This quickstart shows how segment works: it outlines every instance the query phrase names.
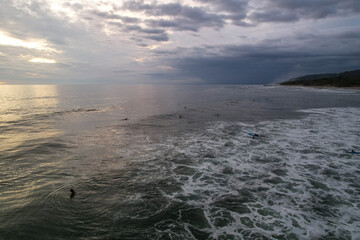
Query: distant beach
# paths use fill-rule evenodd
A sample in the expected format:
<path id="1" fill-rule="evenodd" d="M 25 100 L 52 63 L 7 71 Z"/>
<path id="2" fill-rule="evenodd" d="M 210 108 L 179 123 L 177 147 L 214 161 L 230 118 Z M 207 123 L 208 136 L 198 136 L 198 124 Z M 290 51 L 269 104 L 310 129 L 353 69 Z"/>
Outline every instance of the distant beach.
<path id="1" fill-rule="evenodd" d="M 349 89 L 360 90 L 360 86 L 345 87 L 329 86 L 331 85 L 327 86 L 318 86 L 302 85 L 284 85 L 278 84 L 278 86 L 295 87 L 302 87 L 309 88 L 326 89 Z"/>
<path id="2" fill-rule="evenodd" d="M 339 73 L 333 73 L 319 74 L 307 75 L 295 78 L 279 83 L 280 85 L 293 86 L 302 86 L 325 87 L 327 88 L 330 87 L 349 88 L 360 89 L 360 70 L 353 70 L 355 71 L 350 71 Z"/>

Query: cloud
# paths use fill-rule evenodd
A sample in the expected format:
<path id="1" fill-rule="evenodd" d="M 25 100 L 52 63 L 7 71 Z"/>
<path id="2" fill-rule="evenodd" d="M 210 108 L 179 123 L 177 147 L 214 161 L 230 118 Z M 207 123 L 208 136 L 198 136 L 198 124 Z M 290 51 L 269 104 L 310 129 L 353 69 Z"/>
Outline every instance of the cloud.
<path id="1" fill-rule="evenodd" d="M 70 38 L 77 38 L 85 35 L 83 29 L 79 26 L 74 26 L 64 14 L 59 16 L 52 10 L 50 5 L 45 2 L 42 4 L 36 1 L 16 1 L 16 4 L 11 1 L 5 1 L 0 9 L 0 21 L 2 30 L 10 34 L 13 38 L 22 39 L 42 39 L 50 44 L 59 45 L 66 45 Z"/>
<path id="2" fill-rule="evenodd" d="M 257 22 L 292 22 L 297 21 L 299 20 L 299 16 L 290 11 L 283 11 L 278 9 L 274 9 L 272 10 L 262 11 L 258 11 L 252 14 L 251 15 L 251 20 L 253 20 Z"/>
<path id="3" fill-rule="evenodd" d="M 345 0 L 341 1 L 333 0 L 318 0 L 314 1 L 294 0 L 290 1 L 284 0 L 264 0 L 259 2 L 260 7 L 255 6 L 252 12 L 248 16 L 249 19 L 258 23 L 265 22 L 287 22 L 298 21 L 301 19 L 322 19 L 330 17 L 343 16 L 358 14 L 360 11 L 359 1 L 355 0 Z"/>
<path id="4" fill-rule="evenodd" d="M 51 64 L 56 63 L 56 61 L 52 59 L 40 58 L 31 58 L 33 59 L 29 60 L 29 62 L 38 63 L 47 63 Z"/>
<path id="5" fill-rule="evenodd" d="M 59 52 L 59 51 L 53 48 L 49 47 L 49 43 L 44 39 L 32 39 L 24 40 L 16 38 L 13 37 L 6 33 L 0 31 L 0 45 L 10 46 L 17 47 L 21 47 L 30 49 L 34 49 L 42 51 L 55 52 Z"/>
<path id="6" fill-rule="evenodd" d="M 336 72 L 347 70 L 352 70 L 358 67 L 360 63 L 358 54 L 353 60 L 347 56 L 339 56 L 335 58 L 331 55 L 323 56 L 307 56 L 302 53 L 297 53 L 291 52 L 287 57 L 285 53 L 280 54 L 276 53 L 274 56 L 268 55 L 267 58 L 263 58 L 263 55 L 244 57 L 215 57 L 217 58 L 205 57 L 200 58 L 192 57 L 180 59 L 172 62 L 180 74 L 176 74 L 184 79 L 191 78 L 198 78 L 209 84 L 263 84 L 272 83 L 285 80 L 291 77 L 309 73 Z"/>
<path id="7" fill-rule="evenodd" d="M 205 27 L 216 29 L 224 28 L 225 22 L 223 16 L 212 12 L 205 8 L 191 6 L 178 3 L 162 3 L 154 2 L 150 4 L 146 3 L 143 1 L 125 1 L 121 7 L 112 7 L 112 9 L 106 11 L 97 9 L 89 11 L 90 14 L 102 19 L 106 22 L 112 25 L 122 26 L 125 25 L 135 25 L 143 29 L 160 28 L 167 32 L 170 31 L 191 31 L 196 32 Z M 144 36 L 144 38 L 151 39 L 158 41 L 167 41 L 169 33 L 162 33 L 162 36 Z M 129 14 L 132 15 L 136 14 L 139 17 L 130 17 Z M 109 22 L 109 20 L 117 20 L 117 22 Z M 119 29 L 126 31 L 127 27 Z M 142 31 L 140 32 L 144 33 L 146 32 Z"/>
<path id="8" fill-rule="evenodd" d="M 66 2 L 62 5 L 65 7 L 71 8 L 72 9 L 76 11 L 81 10 L 85 7 L 81 4 L 77 2 L 75 3 Z"/>
<path id="9" fill-rule="evenodd" d="M 204 3 L 213 4 L 216 8 L 217 10 L 234 13 L 238 14 L 240 13 L 244 15 L 247 15 L 245 14 L 248 7 L 249 1 L 247 0 L 224 0 L 220 1 L 214 0 L 197 0 L 200 2 Z"/>
<path id="10" fill-rule="evenodd" d="M 200 48 L 198 47 L 190 49 L 176 49 L 173 51 L 156 51 L 157 56 L 164 56 L 165 62 L 175 69 L 177 69 L 176 73 L 168 73 L 174 77 L 186 79 L 191 78 L 202 79 L 204 82 L 212 84 L 257 84 L 272 83 L 285 80 L 289 78 L 304 74 L 317 73 L 337 72 L 356 69 L 360 64 L 360 52 L 359 29 L 354 29 L 350 31 L 346 31 L 316 35 L 303 33 L 287 39 L 267 39 L 257 44 L 250 44 L 244 45 L 236 44 L 212 46 L 205 45 Z M 278 44 L 285 41 L 287 44 Z"/>
<path id="11" fill-rule="evenodd" d="M 162 29 L 156 28 L 144 28 L 138 25 L 129 25 L 123 24 L 116 22 L 109 22 L 110 25 L 117 26 L 121 31 L 129 33 L 135 32 L 137 34 L 133 35 L 138 38 L 142 38 L 149 39 L 160 42 L 169 40 L 169 37 L 166 31 Z"/>
<path id="12" fill-rule="evenodd" d="M 216 12 L 221 12 L 224 20 L 231 20 L 233 24 L 237 25 L 241 25 L 245 26 L 250 24 L 244 22 L 250 9 L 249 6 L 249 0 L 224 0 L 220 1 L 214 0 L 197 0 L 195 1 L 200 2 L 209 6 Z"/>
<path id="13" fill-rule="evenodd" d="M 140 21 L 140 19 L 139 18 L 124 16 L 112 12 L 108 12 L 96 10 L 92 10 L 90 13 L 99 17 L 106 19 L 112 19 L 112 20 L 116 19 L 120 20 L 124 23 L 139 23 Z"/>
<path id="14" fill-rule="evenodd" d="M 192 7 L 187 5 L 183 5 L 179 3 L 175 3 L 157 4 L 158 3 L 147 4 L 143 1 L 128 1 L 123 4 L 122 9 L 127 11 L 140 12 L 150 17 L 167 17 L 171 19 L 148 19 L 144 22 L 153 27 L 169 28 L 173 30 L 182 31 L 197 31 L 201 28 L 205 27 L 216 28 L 220 28 L 224 26 L 225 22 L 222 15 L 220 15 L 211 12 L 206 9 L 198 7 Z"/>
<path id="15" fill-rule="evenodd" d="M 293 74 L 350 70 L 359 66 L 360 33 L 360 6 L 357 0 L 215 0 L 154 0 L 114 1 L 68 0 L 61 2 L 52 0 L 14 1 L 3 1 L 0 10 L 0 70 L 4 79 L 11 81 L 15 79 L 26 80 L 29 76 L 28 72 L 36 72 L 50 82 L 62 79 L 81 79 L 85 81 L 109 81 L 113 83 L 123 81 L 155 81 L 159 78 L 180 81 L 184 79 L 198 82 L 213 83 L 260 83 L 271 82 Z M 39 56 L 44 59 L 56 60 L 56 64 L 37 64 L 28 61 Z"/>

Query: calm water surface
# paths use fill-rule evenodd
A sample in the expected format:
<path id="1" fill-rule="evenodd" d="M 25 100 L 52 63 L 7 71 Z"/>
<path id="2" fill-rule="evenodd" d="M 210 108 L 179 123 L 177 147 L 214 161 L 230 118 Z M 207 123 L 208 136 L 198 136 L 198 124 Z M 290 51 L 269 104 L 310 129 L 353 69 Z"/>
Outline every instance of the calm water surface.
<path id="1" fill-rule="evenodd" d="M 351 149 L 360 151 L 360 90 L 337 90 L 271 86 L 178 86 L 144 85 L 114 86 L 11 86 L 0 86 L 0 239 L 360 239 L 360 155 L 346 153 Z M 248 132 L 255 132 L 265 137 L 252 140 Z M 70 188 L 75 189 L 76 195 L 70 199 Z"/>

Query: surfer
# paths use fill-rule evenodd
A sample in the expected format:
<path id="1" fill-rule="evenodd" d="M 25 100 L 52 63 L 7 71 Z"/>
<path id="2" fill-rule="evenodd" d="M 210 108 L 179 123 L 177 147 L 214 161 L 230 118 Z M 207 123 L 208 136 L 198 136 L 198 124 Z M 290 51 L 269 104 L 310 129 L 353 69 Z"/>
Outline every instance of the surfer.
<path id="1" fill-rule="evenodd" d="M 72 189 L 70 189 L 71 195 L 70 193 L 70 198 L 73 198 L 75 196 L 76 192 Z"/>
<path id="2" fill-rule="evenodd" d="M 122 119 L 125 120 L 125 121 L 129 119 L 127 118 Z"/>
<path id="3" fill-rule="evenodd" d="M 352 148 L 351 153 L 355 153 L 355 152 Z"/>
<path id="4" fill-rule="evenodd" d="M 261 137 L 257 134 L 253 134 L 252 138 L 254 139 L 256 137 Z"/>

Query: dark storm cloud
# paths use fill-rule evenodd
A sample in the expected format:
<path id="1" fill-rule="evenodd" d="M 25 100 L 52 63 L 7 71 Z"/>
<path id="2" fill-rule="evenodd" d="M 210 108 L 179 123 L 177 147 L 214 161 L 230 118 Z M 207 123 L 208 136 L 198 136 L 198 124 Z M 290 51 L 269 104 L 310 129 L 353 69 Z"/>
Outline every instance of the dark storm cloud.
<path id="1" fill-rule="evenodd" d="M 126 26 L 125 29 L 127 31 L 136 31 L 141 33 L 152 34 L 164 34 L 165 32 L 164 30 L 160 29 L 146 29 L 139 27 L 141 26 L 133 25 L 128 25 L 130 26 Z"/>
<path id="2" fill-rule="evenodd" d="M 265 40 L 258 44 L 239 45 L 209 46 L 204 45 L 202 48 L 188 49 L 177 49 L 172 52 L 167 52 L 155 51 L 156 54 L 165 56 L 166 62 L 171 64 L 172 67 L 178 70 L 174 75 L 178 78 L 188 79 L 187 78 L 201 79 L 206 83 L 214 84 L 218 83 L 237 84 L 263 84 L 272 83 L 285 80 L 300 75 L 318 73 L 339 72 L 349 70 L 359 69 L 360 63 L 360 55 L 359 28 L 354 30 L 331 34 L 324 34 L 315 36 L 311 34 L 306 34 L 290 39 L 284 39 L 290 41 L 289 45 L 279 44 L 280 39 L 275 39 Z"/>
<path id="3" fill-rule="evenodd" d="M 171 20 L 161 20 L 163 19 L 157 20 L 150 20 L 146 21 L 147 25 L 151 27 L 155 27 L 178 31 L 188 31 L 197 32 L 200 28 L 205 27 L 214 27 L 214 25 L 209 22 L 204 22 L 200 23 L 190 19 L 184 18 L 177 18 L 179 19 Z"/>
<path id="4" fill-rule="evenodd" d="M 137 18 L 124 16 L 110 12 L 106 12 L 97 10 L 93 10 L 92 12 L 91 10 L 91 14 L 93 14 L 97 16 L 105 19 L 109 19 L 113 20 L 116 19 L 120 20 L 124 23 L 139 23 L 140 21 L 141 20 Z"/>
<path id="5" fill-rule="evenodd" d="M 286 0 L 269 0 L 265 2 L 265 6 L 256 9 L 256 10 L 249 14 L 248 18 L 256 22 L 289 22 L 296 21 L 302 19 L 321 19 L 329 17 L 340 16 L 344 16 L 354 14 L 360 12 L 360 5 L 358 0 L 344 0 L 340 1 L 336 0 L 320 0 L 314 1 L 294 0 L 290 1 Z"/>
<path id="6" fill-rule="evenodd" d="M 224 12 L 223 18 L 232 20 L 232 23 L 236 25 L 247 26 L 255 26 L 252 24 L 246 23 L 242 20 L 246 19 L 254 21 L 255 23 L 272 22 L 293 22 L 302 19 L 321 19 L 334 16 L 344 16 L 360 12 L 360 4 L 358 0 L 344 0 L 340 1 L 336 0 L 272 0 L 261 1 L 241 0 L 225 0 L 221 1 L 213 0 L 197 0 L 197 1 L 213 7 L 215 10 Z"/>
<path id="7" fill-rule="evenodd" d="M 305 15 L 311 16 L 315 18 L 320 18 L 337 13 L 354 13 L 360 11 L 360 5 L 358 0 L 344 0 L 340 1 L 336 0 L 318 0 L 314 1 L 294 0 L 290 1 L 284 0 L 270 0 L 270 4 L 280 8 L 281 9 L 293 10 L 301 12 Z"/>
<path id="8" fill-rule="evenodd" d="M 154 27 L 169 28 L 181 28 L 181 26 L 176 22 L 172 20 L 159 19 L 161 20 L 149 20 L 148 19 L 147 24 Z"/>
<path id="9" fill-rule="evenodd" d="M 299 16 L 296 15 L 292 12 L 288 11 L 284 11 L 276 9 L 272 10 L 266 11 L 260 11 L 252 14 L 251 17 L 252 19 L 257 21 L 258 22 L 291 22 L 299 20 Z"/>
<path id="10" fill-rule="evenodd" d="M 133 33 L 135 32 L 135 37 L 140 38 L 150 39 L 152 40 L 161 42 L 170 40 L 169 39 L 169 37 L 166 31 L 162 29 L 156 28 L 143 28 L 137 25 L 128 25 L 117 22 L 108 22 L 110 25 L 117 26 L 122 32 Z"/>
<path id="11" fill-rule="evenodd" d="M 224 20 L 231 20 L 233 24 L 241 26 L 251 26 L 250 24 L 243 21 L 246 17 L 249 10 L 249 0 L 224 0 L 220 1 L 214 0 L 196 0 L 199 2 L 206 4 L 211 7 L 217 12 L 223 12 L 222 16 Z"/>
<path id="12" fill-rule="evenodd" d="M 155 41 L 169 41 L 169 31 L 188 31 L 197 32 L 202 28 L 206 27 L 216 29 L 221 29 L 227 24 L 232 24 L 244 27 L 254 27 L 258 24 L 262 23 L 279 22 L 296 22 L 305 19 L 319 19 L 331 16 L 339 16 L 357 13 L 360 11 L 358 0 L 321 0 L 313 1 L 295 0 L 291 1 L 283 0 L 269 0 L 256 2 L 251 0 L 194 0 L 203 4 L 200 6 L 190 6 L 180 2 L 174 3 L 162 3 L 156 0 L 149 4 L 142 0 L 135 1 L 126 1 L 120 7 L 115 6 L 108 12 L 96 10 L 92 10 L 90 13 L 104 19 L 105 24 L 107 20 L 119 20 L 122 24 L 143 25 L 137 29 L 130 30 L 134 33 L 137 32 L 143 34 L 133 36 L 138 38 L 151 39 Z M 131 12 L 140 13 L 153 19 L 145 18 L 137 18 L 120 15 L 117 11 L 122 11 L 125 10 Z M 152 33 L 146 32 L 154 29 L 162 29 L 164 32 Z M 109 24 L 120 26 L 119 30 L 129 30 L 125 27 L 120 27 L 121 24 L 116 24 L 113 22 Z"/>
<path id="13" fill-rule="evenodd" d="M 216 6 L 217 9 L 223 11 L 230 12 L 238 14 L 246 15 L 246 10 L 248 6 L 248 0 L 224 0 L 220 1 L 216 0 L 197 0 L 200 2 L 206 3 L 210 3 Z"/>
<path id="14" fill-rule="evenodd" d="M 338 34 L 337 37 L 340 39 L 345 39 L 352 40 L 357 42 L 358 39 L 360 39 L 360 28 L 359 31 L 349 31 Z"/>
<path id="15" fill-rule="evenodd" d="M 128 1 L 123 4 L 121 8 L 115 7 L 110 11 L 104 11 L 94 10 L 89 13 L 103 19 L 109 24 L 118 27 L 121 32 L 130 32 L 135 35 L 133 37 L 153 40 L 162 42 L 169 40 L 168 30 L 177 31 L 191 31 L 196 32 L 201 28 L 205 27 L 216 28 L 220 28 L 224 26 L 225 22 L 223 16 L 211 13 L 200 7 L 192 7 L 176 3 L 158 4 L 155 2 L 151 4 L 147 4 L 142 1 Z M 148 20 L 126 17 L 114 12 L 120 9 L 138 13 L 140 12 L 151 17 L 162 17 L 166 16 L 170 18 L 167 19 L 160 18 Z M 120 20 L 121 22 L 108 21 L 110 20 Z M 143 23 L 143 27 L 139 25 Z"/>
<path id="16" fill-rule="evenodd" d="M 358 0 L 345 0 L 341 1 L 335 0 L 321 0 L 313 1 L 295 0 L 291 1 L 285 0 L 268 0 L 264 1 L 238 0 L 196 0 L 204 5 L 198 7 L 194 7 L 178 3 L 170 3 L 162 4 L 157 1 L 155 1 L 150 4 L 146 3 L 142 0 L 138 1 L 126 1 L 121 7 L 121 9 L 134 12 L 140 12 L 148 16 L 159 17 L 169 17 L 166 19 L 158 19 L 146 20 L 145 23 L 150 27 L 162 28 L 177 31 L 198 31 L 200 28 L 207 27 L 218 29 L 224 27 L 228 22 L 238 26 L 249 27 L 253 27 L 260 23 L 273 22 L 295 22 L 304 19 L 320 19 L 333 16 L 341 16 L 348 15 L 360 12 L 360 5 Z"/>
<path id="17" fill-rule="evenodd" d="M 160 42 L 168 41 L 169 39 L 168 35 L 165 33 L 161 34 L 152 34 L 146 35 L 143 37 L 149 39 Z"/>
<path id="18" fill-rule="evenodd" d="M 177 16 L 181 14 L 185 10 L 189 8 L 187 7 L 185 7 L 178 3 L 167 3 L 169 4 L 165 4 L 151 5 L 155 7 L 151 8 L 148 8 L 145 12 L 146 14 L 154 16 Z"/>
<path id="19" fill-rule="evenodd" d="M 221 27 L 223 26 L 224 22 L 221 17 L 220 15 L 212 14 L 208 13 L 202 9 L 201 8 L 189 7 L 183 7 L 183 11 L 182 9 L 181 15 L 183 18 L 191 20 L 194 24 L 198 23 L 201 27 L 205 22 L 205 26 L 210 24 L 214 26 Z"/>
<path id="20" fill-rule="evenodd" d="M 179 70 L 180 74 L 183 78 L 201 78 L 205 83 L 218 84 L 264 84 L 273 83 L 277 81 L 282 81 L 292 77 L 304 74 L 334 72 L 356 69 L 360 64 L 359 54 L 351 54 L 354 58 L 348 55 L 344 56 L 337 56 L 329 55 L 317 56 L 314 54 L 306 54 L 299 52 L 293 52 L 289 53 L 277 53 L 270 55 L 259 54 L 246 57 L 223 57 L 209 58 L 211 57 L 197 58 L 193 57 L 174 61 L 174 66 Z"/>
<path id="21" fill-rule="evenodd" d="M 93 10 L 89 13 L 103 19 L 101 22 L 111 24 L 109 25 L 117 26 L 120 32 L 131 33 L 135 38 L 147 40 L 148 39 L 160 42 L 169 41 L 169 36 L 168 31 L 190 31 L 197 32 L 200 28 L 207 27 L 219 29 L 224 26 L 225 22 L 222 16 L 207 12 L 206 9 L 196 7 L 192 7 L 176 3 L 158 4 L 155 2 L 151 4 L 147 4 L 142 1 L 128 1 L 123 4 L 122 7 L 113 7 L 114 10 L 106 11 Z M 151 17 L 168 17 L 168 19 L 160 18 L 147 20 L 143 19 L 124 16 L 115 12 L 119 10 L 125 10 L 127 11 L 141 13 Z"/>
<path id="22" fill-rule="evenodd" d="M 168 41 L 169 39 L 168 33 L 164 30 L 155 26 L 148 26 L 148 28 L 144 28 L 140 26 L 141 20 L 137 18 L 129 17 L 114 13 L 110 11 L 108 12 L 95 10 L 90 13 L 106 20 L 110 20 L 106 23 L 117 27 L 121 32 L 132 33 L 134 34 L 134 37 L 138 38 L 149 39 L 155 41 L 161 42 Z M 114 20 L 119 20 L 122 22 L 117 22 Z"/>
<path id="23" fill-rule="evenodd" d="M 188 58 L 176 63 L 176 67 L 180 70 L 181 73 L 187 77 L 202 79 L 205 83 L 215 84 L 219 83 L 226 84 L 234 84 L 238 83 L 245 84 L 253 84 L 266 83 L 272 81 L 277 76 L 285 71 L 284 68 L 290 67 L 287 64 L 285 67 L 283 63 L 281 67 L 274 68 L 274 66 L 261 60 L 250 59 L 238 57 L 219 57 L 217 58 Z"/>
<path id="24" fill-rule="evenodd" d="M 178 3 L 157 4 L 156 2 L 151 3 L 153 4 L 147 4 L 143 2 L 145 1 L 128 1 L 123 4 L 122 9 L 135 12 L 142 12 L 150 16 L 177 16 L 181 14 L 184 8 L 184 6 L 179 3 Z"/>
<path id="25" fill-rule="evenodd" d="M 123 4 L 122 9 L 135 12 L 141 12 L 149 16 L 162 17 L 164 16 L 171 17 L 171 20 L 166 19 L 152 20 L 146 21 L 150 26 L 175 29 L 176 30 L 182 31 L 186 30 L 191 31 L 198 31 L 200 28 L 205 27 L 220 28 L 224 26 L 225 22 L 223 16 L 218 14 L 212 13 L 206 9 L 198 7 L 192 7 L 178 3 L 156 4 L 158 3 L 147 4 L 142 1 L 128 1 Z"/>

